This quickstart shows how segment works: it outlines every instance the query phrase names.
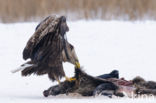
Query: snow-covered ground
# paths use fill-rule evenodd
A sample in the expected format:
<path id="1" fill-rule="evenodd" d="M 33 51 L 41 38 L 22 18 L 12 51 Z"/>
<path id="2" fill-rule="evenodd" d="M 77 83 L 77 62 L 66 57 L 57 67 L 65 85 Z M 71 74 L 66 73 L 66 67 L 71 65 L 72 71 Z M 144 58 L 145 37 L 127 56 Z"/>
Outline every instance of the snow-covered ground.
<path id="1" fill-rule="evenodd" d="M 138 75 L 143 77 L 148 80 L 156 80 L 156 22 L 151 21 L 141 22 L 132 22 L 110 21 L 78 21 L 76 22 L 70 22 L 68 23 L 70 30 L 67 34 L 69 42 L 70 42 L 75 46 L 81 65 L 87 73 L 95 76 L 102 74 L 107 73 L 114 69 L 118 69 L 120 72 L 120 77 L 124 77 L 129 80 L 133 78 Z M 37 23 L 18 23 L 14 24 L 0 24 L 0 72 L 0 103 L 4 102 L 5 103 L 54 103 L 52 102 L 61 103 L 88 103 L 93 102 L 98 103 L 102 102 L 113 103 L 139 103 L 147 103 L 151 102 L 155 103 L 156 99 L 151 98 L 143 99 L 131 99 L 127 98 L 117 99 L 110 99 L 102 97 L 98 97 L 94 98 L 92 97 L 86 98 L 82 97 L 62 96 L 44 98 L 42 94 L 43 90 L 47 89 L 52 85 L 57 84 L 51 82 L 46 75 L 38 77 L 39 76 L 21 77 L 20 73 L 13 74 L 9 71 L 16 68 L 24 62 L 22 58 L 22 51 L 25 46 L 27 41 L 34 31 Z M 66 63 L 65 62 L 64 66 L 66 74 L 72 77 L 74 73 L 73 65 Z"/>

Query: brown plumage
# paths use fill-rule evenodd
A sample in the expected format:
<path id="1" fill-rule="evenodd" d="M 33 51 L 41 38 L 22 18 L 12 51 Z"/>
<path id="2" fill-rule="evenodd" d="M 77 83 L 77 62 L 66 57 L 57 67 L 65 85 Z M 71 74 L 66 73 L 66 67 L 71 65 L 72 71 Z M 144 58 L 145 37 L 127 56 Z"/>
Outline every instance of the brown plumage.
<path id="1" fill-rule="evenodd" d="M 30 61 L 24 64 L 31 64 L 31 66 L 29 66 L 22 70 L 22 75 L 25 76 L 29 75 L 33 73 L 39 75 L 48 74 L 48 77 L 52 80 L 58 80 L 63 77 L 65 76 L 65 74 L 63 68 L 62 62 L 69 62 L 73 64 L 78 61 L 78 59 L 74 50 L 74 46 L 71 45 L 64 37 L 66 36 L 66 32 L 70 30 L 69 29 L 66 23 L 66 18 L 63 16 L 59 17 L 55 16 L 50 16 L 46 18 L 36 27 L 36 30 L 34 34 L 32 36 L 27 43 L 26 47 L 24 48 L 23 55 L 23 59 L 27 59 L 30 58 Z"/>

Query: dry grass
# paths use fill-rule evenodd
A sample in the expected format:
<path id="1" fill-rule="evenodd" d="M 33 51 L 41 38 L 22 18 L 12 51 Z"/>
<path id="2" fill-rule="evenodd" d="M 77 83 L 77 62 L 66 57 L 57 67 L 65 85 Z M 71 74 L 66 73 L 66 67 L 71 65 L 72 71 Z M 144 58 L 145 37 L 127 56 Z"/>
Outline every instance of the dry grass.
<path id="1" fill-rule="evenodd" d="M 0 0 L 0 20 L 3 22 L 8 22 L 27 21 L 37 21 L 43 18 L 48 15 L 53 14 L 65 15 L 71 20 L 84 19 L 101 19 L 110 20 L 114 19 L 121 20 L 133 20 L 152 19 L 156 20 L 156 0 Z"/>

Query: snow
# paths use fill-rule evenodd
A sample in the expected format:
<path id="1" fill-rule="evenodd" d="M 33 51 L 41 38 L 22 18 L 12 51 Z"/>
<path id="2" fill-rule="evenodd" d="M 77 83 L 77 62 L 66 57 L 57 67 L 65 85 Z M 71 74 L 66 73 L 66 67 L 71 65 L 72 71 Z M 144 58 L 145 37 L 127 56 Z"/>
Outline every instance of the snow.
<path id="1" fill-rule="evenodd" d="M 102 74 L 107 73 L 114 69 L 118 69 L 120 72 L 120 76 L 125 78 L 129 80 L 133 78 L 138 75 L 143 77 L 148 80 L 152 80 L 156 81 L 156 74 L 155 76 L 156 68 L 156 31 L 156 21 L 134 22 L 112 21 L 96 21 L 82 21 L 68 22 L 70 30 L 67 34 L 69 42 L 74 45 L 81 64 L 85 68 L 83 68 L 87 73 L 95 76 Z M 79 103 L 88 103 L 93 102 L 98 103 L 102 102 L 113 103 L 134 103 L 143 103 L 150 102 L 155 103 L 156 99 L 152 98 L 148 98 L 144 99 L 140 98 L 139 99 L 127 98 L 128 97 L 117 99 L 119 98 L 115 98 L 111 99 L 104 97 L 87 97 L 67 96 L 63 95 L 59 96 L 52 96 L 47 98 L 43 97 L 42 91 L 57 83 L 53 83 L 48 79 L 47 75 L 38 77 L 40 76 L 21 77 L 20 72 L 13 74 L 12 75 L 11 70 L 15 69 L 25 62 L 22 58 L 22 51 L 25 46 L 27 41 L 33 33 L 37 24 L 38 23 L 17 23 L 13 24 L 0 24 L 0 64 L 1 68 L 0 81 L 1 81 L 0 88 L 0 102 L 11 103 L 44 103 L 50 103 L 54 102 L 59 103 L 72 103 L 70 102 Z M 68 76 L 73 76 L 74 72 L 73 65 L 66 63 L 64 65 L 65 71 Z"/>

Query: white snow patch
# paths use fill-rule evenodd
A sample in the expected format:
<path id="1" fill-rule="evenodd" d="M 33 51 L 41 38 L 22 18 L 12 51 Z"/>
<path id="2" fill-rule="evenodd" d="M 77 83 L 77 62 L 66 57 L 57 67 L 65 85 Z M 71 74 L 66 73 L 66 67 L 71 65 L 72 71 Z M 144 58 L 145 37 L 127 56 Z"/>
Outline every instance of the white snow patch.
<path id="1" fill-rule="evenodd" d="M 156 22 L 152 21 L 142 22 L 132 22 L 110 21 L 79 21 L 75 22 L 70 22 L 68 23 L 70 30 L 67 34 L 69 42 L 70 42 L 75 46 L 81 65 L 84 66 L 85 71 L 91 75 L 95 75 L 94 76 L 102 74 L 107 73 L 114 69 L 118 69 L 121 77 L 124 77 L 129 80 L 133 78 L 138 75 L 143 77 L 148 80 L 152 80 L 156 81 L 156 74 L 155 76 L 156 68 L 156 31 Z M 0 59 L 1 72 L 0 79 L 1 82 L 0 87 L 0 101 L 2 102 L 9 103 L 13 102 L 18 103 L 50 103 L 54 102 L 63 103 L 88 103 L 92 102 L 99 103 L 101 102 L 106 103 L 143 103 L 151 102 L 155 103 L 156 99 L 151 98 L 143 99 L 122 98 L 118 99 L 109 99 L 104 97 L 100 97 L 92 98 L 94 97 L 85 98 L 87 97 L 65 96 L 58 96 L 54 97 L 44 98 L 42 94 L 43 90 L 47 89 L 52 85 L 57 84 L 51 82 L 46 75 L 44 76 L 39 76 L 21 77 L 20 73 L 13 74 L 9 71 L 17 67 L 25 62 L 22 58 L 22 51 L 31 35 L 32 35 L 38 23 L 17 23 L 15 24 L 0 24 Z M 66 74 L 70 76 L 74 75 L 74 66 L 68 63 L 65 63 L 64 66 Z"/>

